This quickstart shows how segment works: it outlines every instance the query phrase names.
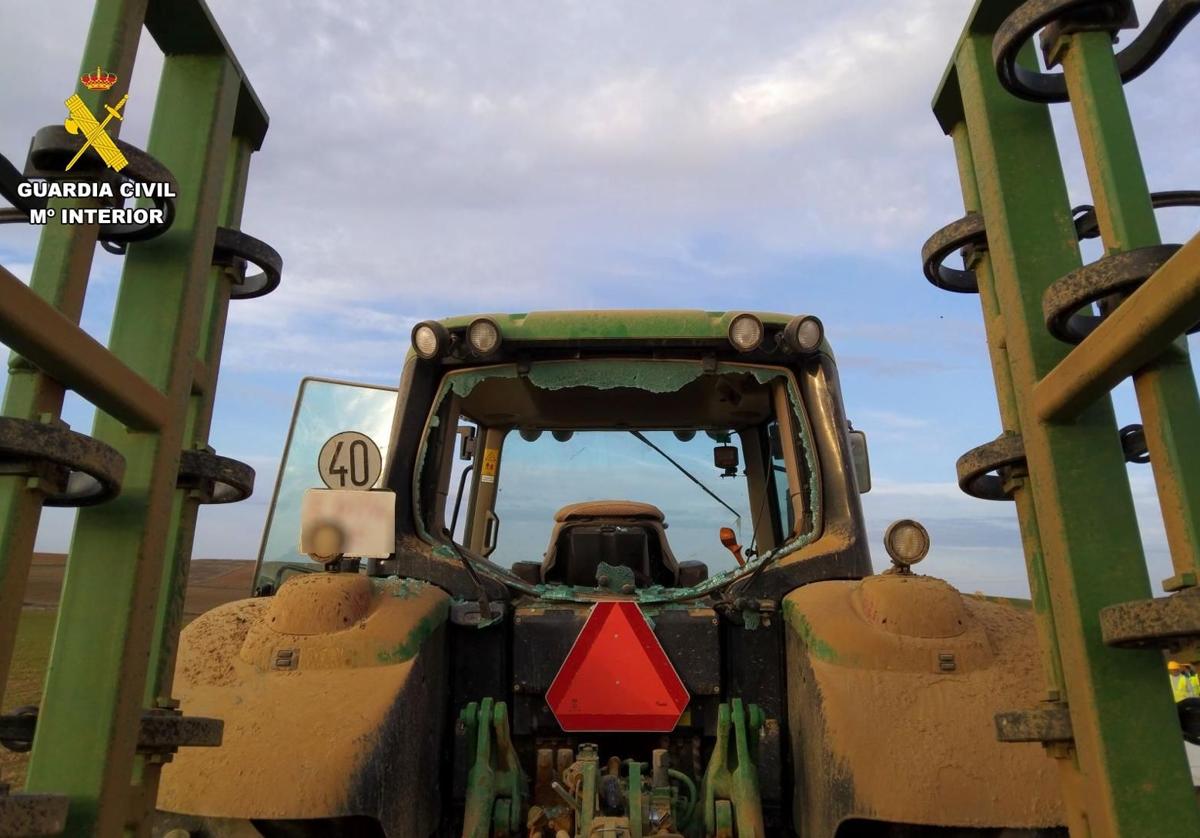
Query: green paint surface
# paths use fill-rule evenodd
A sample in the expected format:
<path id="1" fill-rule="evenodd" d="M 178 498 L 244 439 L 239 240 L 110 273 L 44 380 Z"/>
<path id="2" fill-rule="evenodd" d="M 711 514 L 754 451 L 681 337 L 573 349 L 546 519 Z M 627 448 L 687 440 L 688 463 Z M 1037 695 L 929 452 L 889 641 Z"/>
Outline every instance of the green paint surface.
<path id="1" fill-rule="evenodd" d="M 625 310 L 551 311 L 524 313 L 497 313 L 449 317 L 438 322 L 450 330 L 464 330 L 478 317 L 487 317 L 497 324 L 504 341 L 525 343 L 552 342 L 569 344 L 573 342 L 613 340 L 643 340 L 648 341 L 671 340 L 706 340 L 727 338 L 730 321 L 742 313 L 754 314 L 767 326 L 781 327 L 796 315 L 773 312 L 711 311 L 676 309 L 629 309 Z M 822 352 L 832 355 L 828 343 L 823 341 Z M 415 355 L 410 346 L 408 353 L 410 358 Z"/>
<path id="2" fill-rule="evenodd" d="M 377 590 L 397 598 L 406 599 L 420 596 L 430 585 L 428 581 L 404 577 L 389 577 L 385 579 L 372 579 L 372 583 Z"/>
<path id="3" fill-rule="evenodd" d="M 428 638 L 447 621 L 449 610 L 449 601 L 441 598 L 430 613 L 421 619 L 412 629 L 409 634 L 393 647 L 386 649 L 380 649 L 377 653 L 377 661 L 382 664 L 396 664 L 405 662 L 415 657 Z M 393 592 L 393 595 L 404 598 L 417 595 L 408 591 L 410 587 L 397 584 L 396 589 L 404 592 Z M 385 580 L 385 582 L 397 581 L 418 584 L 422 586 L 428 584 L 415 580 Z"/>
<path id="4" fill-rule="evenodd" d="M 812 628 L 805 615 L 793 601 L 785 598 L 784 605 L 784 616 L 788 623 L 796 632 L 814 656 L 821 660 L 829 662 L 838 662 L 840 655 L 830 644 L 819 637 Z"/>
<path id="5" fill-rule="evenodd" d="M 457 316 L 439 321 L 449 329 L 464 328 L 479 316 L 489 317 L 497 324 L 505 340 L 543 340 L 720 338 L 726 335 L 730 321 L 741 312 L 660 309 L 654 310 L 548 311 L 540 312 Z M 793 315 L 768 312 L 751 312 L 767 324 L 784 325 Z"/>

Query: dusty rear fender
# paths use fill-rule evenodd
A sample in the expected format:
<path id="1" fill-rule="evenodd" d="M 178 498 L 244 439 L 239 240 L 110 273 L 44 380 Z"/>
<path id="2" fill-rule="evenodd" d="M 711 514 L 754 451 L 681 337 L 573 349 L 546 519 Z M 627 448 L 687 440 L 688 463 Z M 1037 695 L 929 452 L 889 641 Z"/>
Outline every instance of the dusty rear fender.
<path id="1" fill-rule="evenodd" d="M 445 699 L 445 624 L 450 599 L 442 590 L 421 581 L 402 579 L 376 580 L 354 574 L 315 574 L 292 578 L 272 597 L 239 601 L 212 610 L 189 625 L 182 634 L 173 690 L 187 713 L 224 719 L 222 747 L 184 749 L 163 769 L 158 805 L 161 810 L 218 818 L 297 819 L 365 815 L 379 819 L 392 835 L 429 834 L 437 823 L 439 759 Z"/>
<path id="2" fill-rule="evenodd" d="M 797 832 L 806 835 L 832 835 L 839 823 L 852 817 L 886 822 L 965 827 L 1043 828 L 1063 823 L 1057 769 L 1038 744 L 998 743 L 993 718 L 997 712 L 1035 707 L 1043 694 L 1031 611 L 1014 604 L 964 596 L 940 579 L 886 574 L 861 580 L 814 583 L 791 592 L 784 601 L 791 748 L 796 778 L 794 805 Z"/>

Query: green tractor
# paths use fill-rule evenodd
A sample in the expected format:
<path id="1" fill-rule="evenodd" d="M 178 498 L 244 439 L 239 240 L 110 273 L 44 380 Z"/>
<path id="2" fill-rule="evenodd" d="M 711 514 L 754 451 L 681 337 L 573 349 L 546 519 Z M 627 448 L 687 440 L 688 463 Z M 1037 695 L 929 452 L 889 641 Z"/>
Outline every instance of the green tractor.
<path id="1" fill-rule="evenodd" d="M 874 574 L 859 496 L 871 486 L 865 436 L 846 420 L 834 358 L 817 317 L 746 312 L 604 311 L 490 315 L 418 323 L 398 390 L 313 379 L 303 382 L 260 556 L 255 596 L 208 612 L 183 630 L 174 691 L 190 714 L 224 719 L 222 747 L 183 749 L 162 773 L 158 831 L 184 830 L 194 835 L 565 836 L 1002 836 L 1066 835 L 1057 767 L 1038 744 L 997 741 L 996 714 L 1037 705 L 1043 693 L 1033 619 L 1027 602 L 961 594 L 941 579 L 912 572 L 929 549 L 929 535 L 916 521 L 896 521 L 884 536 L 891 567 Z"/>

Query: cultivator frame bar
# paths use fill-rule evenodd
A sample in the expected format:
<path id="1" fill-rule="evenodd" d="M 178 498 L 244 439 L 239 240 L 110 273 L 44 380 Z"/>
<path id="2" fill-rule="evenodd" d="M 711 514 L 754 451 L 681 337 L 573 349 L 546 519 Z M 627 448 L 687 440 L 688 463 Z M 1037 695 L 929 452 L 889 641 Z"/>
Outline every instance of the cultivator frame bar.
<path id="1" fill-rule="evenodd" d="M 198 505 L 244 498 L 252 488 L 253 470 L 212 452 L 208 438 L 229 299 L 261 296 L 279 284 L 280 258 L 269 246 L 239 231 L 250 158 L 264 140 L 267 116 L 203 0 L 96 0 L 80 71 L 102 67 L 119 79 L 111 92 L 84 90 L 80 96 L 93 113 L 127 90 L 142 30 L 146 30 L 165 55 L 147 148 L 132 164 L 175 181 L 177 195 L 168 224 L 135 232 L 51 223 L 42 230 L 29 287 L 0 267 L 0 339 L 13 350 L 0 432 L 0 687 L 5 684 L 42 505 L 78 505 L 46 684 L 36 723 L 25 795 L 0 788 L 0 834 L 118 835 L 128 829 L 143 833 L 156 796 L 158 769 L 176 747 L 219 742 L 219 720 L 190 719 L 170 697 L 171 677 Z M 126 256 L 107 348 L 78 326 L 97 242 Z M 59 418 L 68 388 L 99 408 L 89 437 L 67 430 Z M 45 129 L 36 136 L 27 171 L 38 177 L 53 168 L 37 156 L 61 133 Z M 175 732 L 147 748 L 146 718 Z M 0 159 L 7 195 L 21 175 L 7 160 Z M 30 207 L 15 200 L 2 221 L 23 220 Z M 81 199 L 52 199 L 51 208 L 89 205 Z M 264 273 L 246 277 L 246 262 L 261 265 Z M 106 128 L 115 141 L 119 122 Z M 75 491 L 81 481 L 95 491 Z M 76 86 L 64 79 L 64 95 Z"/>
<path id="2" fill-rule="evenodd" d="M 1042 652 L 1047 699 L 1037 708 L 1017 708 L 996 718 L 998 735 L 1006 741 L 1041 741 L 1060 766 L 1071 835 L 1200 835 L 1200 818 L 1160 649 L 1200 637 L 1200 440 L 1200 403 L 1184 334 L 1200 321 L 1200 234 L 1183 246 L 1161 246 L 1154 207 L 1197 203 L 1198 193 L 1149 193 L 1122 84 L 1148 69 L 1200 8 L 1198 0 L 1166 0 L 1135 40 L 1115 54 L 1112 36 L 1137 24 L 1131 3 L 1120 0 L 978 0 L 934 100 L 934 114 L 954 144 L 967 216 L 933 235 L 923 250 L 926 275 L 937 287 L 979 293 L 1003 426 L 1000 441 L 969 451 L 959 463 L 960 485 L 975 496 L 1015 500 Z M 1149 453 L 1175 574 L 1162 584 L 1170 596 L 1153 599 L 1124 463 L 1144 460 Z M 1068 101 L 1072 110 L 1095 207 L 1070 208 L 1048 104 Z M 1132 377 L 1144 427 L 1118 431 L 1108 391 Z M 1083 267 L 1077 239 L 1099 233 L 1106 256 Z M 1047 66 L 1061 65 L 1061 73 L 1040 72 L 1032 36 L 1040 29 Z M 956 247 L 964 247 L 964 272 L 939 264 Z M 1096 300 L 1100 317 L 1072 319 L 1091 310 Z"/>

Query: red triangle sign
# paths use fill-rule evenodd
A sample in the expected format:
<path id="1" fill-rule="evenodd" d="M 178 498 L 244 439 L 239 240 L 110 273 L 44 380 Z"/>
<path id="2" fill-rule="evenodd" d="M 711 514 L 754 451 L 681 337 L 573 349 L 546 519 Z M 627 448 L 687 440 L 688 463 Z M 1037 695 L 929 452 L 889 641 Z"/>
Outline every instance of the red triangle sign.
<path id="1" fill-rule="evenodd" d="M 673 730 L 689 700 L 687 690 L 636 603 L 629 601 L 604 601 L 596 604 L 546 694 L 546 700 L 564 732 L 667 732 Z"/>

